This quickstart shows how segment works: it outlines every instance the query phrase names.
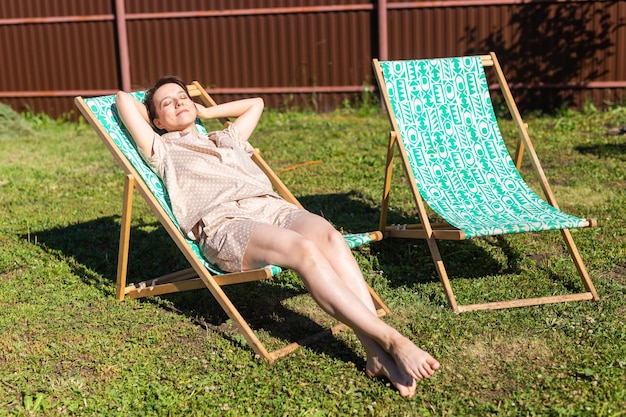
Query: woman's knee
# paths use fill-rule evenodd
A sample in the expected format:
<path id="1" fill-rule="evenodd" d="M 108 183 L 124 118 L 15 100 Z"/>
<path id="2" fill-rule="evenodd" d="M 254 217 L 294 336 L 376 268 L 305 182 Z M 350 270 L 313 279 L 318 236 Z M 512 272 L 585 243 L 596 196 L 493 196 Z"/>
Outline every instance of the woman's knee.
<path id="1" fill-rule="evenodd" d="M 347 248 L 345 240 L 342 233 L 333 228 L 331 228 L 324 232 L 323 240 L 323 244 L 335 251 L 341 251 Z"/>
<path id="2" fill-rule="evenodd" d="M 309 239 L 303 237 L 294 241 L 291 249 L 294 256 L 298 259 L 301 266 L 307 268 L 318 267 L 320 262 L 324 262 L 324 256 L 322 252 L 318 247 L 317 243 Z"/>

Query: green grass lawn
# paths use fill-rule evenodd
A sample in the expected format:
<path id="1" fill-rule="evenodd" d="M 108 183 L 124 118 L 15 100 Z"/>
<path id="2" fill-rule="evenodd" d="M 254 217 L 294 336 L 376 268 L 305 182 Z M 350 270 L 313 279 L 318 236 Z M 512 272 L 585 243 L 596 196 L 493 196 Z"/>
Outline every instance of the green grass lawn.
<path id="1" fill-rule="evenodd" d="M 124 175 L 92 129 L 83 123 L 53 121 L 41 116 L 19 116 L 0 105 L 0 415 L 137 415 L 146 416 L 243 415 L 292 416 L 360 415 L 384 416 L 549 415 L 626 416 L 626 137 L 606 135 L 607 128 L 626 125 L 626 108 L 526 118 L 532 138 L 563 211 L 599 220 L 597 228 L 572 231 L 600 297 L 600 302 L 579 302 L 455 315 L 449 308 L 425 243 L 417 240 L 385 240 L 354 251 L 366 278 L 394 312 L 386 320 L 440 360 L 443 368 L 432 378 L 419 383 L 417 394 L 410 400 L 402 399 L 385 380 L 371 379 L 364 374 L 364 353 L 352 332 L 329 337 L 269 365 L 256 357 L 206 290 L 119 303 L 113 298 Z M 306 208 L 321 214 L 346 233 L 377 229 L 389 122 L 377 108 L 339 110 L 330 114 L 266 111 L 252 141 Z M 442 243 L 440 248 L 459 302 L 466 303 L 581 291 L 581 283 L 557 231 Z M 230 287 L 225 290 L 270 348 L 295 340 L 330 322 L 309 298 L 297 277 L 286 271 L 273 280 Z M 142 200 L 137 195 L 133 212 L 129 280 L 139 281 L 188 266 Z M 399 164 L 393 182 L 390 223 L 413 221 L 417 214 Z M 501 127 L 510 144 L 514 142 L 513 125 L 505 121 Z"/>

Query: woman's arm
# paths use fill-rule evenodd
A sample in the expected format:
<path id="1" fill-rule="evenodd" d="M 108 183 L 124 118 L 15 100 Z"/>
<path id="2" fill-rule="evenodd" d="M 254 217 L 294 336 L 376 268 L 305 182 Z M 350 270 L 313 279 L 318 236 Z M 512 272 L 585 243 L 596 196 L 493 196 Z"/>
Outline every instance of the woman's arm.
<path id="1" fill-rule="evenodd" d="M 153 149 L 154 131 L 148 120 L 148 115 L 144 104 L 140 102 L 128 93 L 120 90 L 116 95 L 116 103 L 119 114 L 124 124 L 129 131 L 136 144 L 140 147 L 144 154 L 150 157 L 153 155 Z"/>
<path id="2" fill-rule="evenodd" d="M 196 104 L 198 111 L 198 116 L 203 119 L 214 119 L 226 117 L 236 118 L 233 124 L 237 125 L 241 138 L 245 140 L 248 140 L 255 128 L 263 111 L 264 106 L 264 102 L 261 97 L 253 98 L 243 99 L 225 103 L 210 107 L 206 107 L 200 104 Z"/>

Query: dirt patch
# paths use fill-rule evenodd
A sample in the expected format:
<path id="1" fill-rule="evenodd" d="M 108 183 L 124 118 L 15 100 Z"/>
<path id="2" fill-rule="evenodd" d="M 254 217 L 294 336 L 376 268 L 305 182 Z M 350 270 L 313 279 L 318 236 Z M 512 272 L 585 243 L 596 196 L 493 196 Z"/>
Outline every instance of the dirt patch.
<path id="1" fill-rule="evenodd" d="M 534 369 L 549 368 L 554 360 L 552 351 L 539 340 L 527 338 L 506 339 L 502 338 L 489 340 L 476 340 L 466 345 L 455 360 L 465 363 L 459 367 L 467 369 L 467 363 L 473 363 L 476 374 L 458 374 L 457 377 L 467 385 L 469 395 L 486 402 L 497 402 L 506 398 L 510 398 L 519 390 L 528 385 L 527 377 L 518 368 L 520 363 L 527 363 L 527 371 Z"/>
<path id="2" fill-rule="evenodd" d="M 487 365 L 494 362 L 505 362 L 518 361 L 522 358 L 529 362 L 542 362 L 550 359 L 552 352 L 538 340 L 528 339 L 496 339 L 494 340 L 480 340 L 467 346 L 468 353 L 478 365 L 483 364 Z"/>
<path id="3" fill-rule="evenodd" d="M 617 266 L 615 267 L 609 271 L 609 275 L 611 279 L 618 283 L 622 285 L 626 285 L 626 267 L 622 266 Z"/>

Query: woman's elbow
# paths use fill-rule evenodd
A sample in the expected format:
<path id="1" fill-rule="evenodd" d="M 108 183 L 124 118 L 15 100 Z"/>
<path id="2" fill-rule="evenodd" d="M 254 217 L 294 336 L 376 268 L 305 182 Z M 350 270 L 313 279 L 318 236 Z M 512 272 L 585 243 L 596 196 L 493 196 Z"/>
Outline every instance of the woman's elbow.
<path id="1" fill-rule="evenodd" d="M 252 100 L 254 100 L 254 106 L 260 109 L 261 110 L 263 110 L 264 106 L 264 99 L 261 97 L 256 97 Z"/>
<path id="2" fill-rule="evenodd" d="M 118 103 L 122 101 L 127 100 L 130 95 L 127 92 L 120 90 L 115 94 L 116 100 L 117 104 Z"/>

